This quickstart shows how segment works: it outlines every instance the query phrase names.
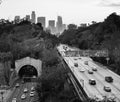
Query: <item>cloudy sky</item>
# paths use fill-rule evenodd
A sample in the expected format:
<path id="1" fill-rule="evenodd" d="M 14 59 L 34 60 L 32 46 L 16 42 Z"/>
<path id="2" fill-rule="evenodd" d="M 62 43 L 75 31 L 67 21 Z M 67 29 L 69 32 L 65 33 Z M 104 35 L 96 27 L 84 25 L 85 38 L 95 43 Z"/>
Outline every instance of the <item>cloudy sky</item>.
<path id="1" fill-rule="evenodd" d="M 63 20 L 63 22 L 67 24 L 72 23 L 79 25 L 81 23 L 90 23 L 91 21 L 95 21 L 99 22 L 104 20 L 108 15 L 114 12 L 116 12 L 119 16 L 120 12 L 120 0 L 2 0 L 2 2 L 0 6 L 0 18 L 11 19 L 13 19 L 15 15 L 19 15 L 22 17 L 23 17 L 28 14 L 31 14 L 32 11 L 35 11 L 37 16 L 45 16 L 47 20 L 52 19 L 56 20 L 58 15 L 62 16 Z"/>

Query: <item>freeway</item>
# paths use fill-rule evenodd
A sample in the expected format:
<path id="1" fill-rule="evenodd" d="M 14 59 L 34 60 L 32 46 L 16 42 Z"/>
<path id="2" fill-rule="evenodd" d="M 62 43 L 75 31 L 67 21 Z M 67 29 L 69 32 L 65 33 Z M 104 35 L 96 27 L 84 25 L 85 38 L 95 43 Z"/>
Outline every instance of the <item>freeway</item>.
<path id="1" fill-rule="evenodd" d="M 103 66 L 101 66 L 97 64 L 89 57 L 80 57 L 82 56 L 75 57 L 67 56 L 66 58 L 65 53 L 65 51 L 68 51 L 79 50 L 65 45 L 61 45 L 57 47 L 58 52 L 60 53 L 64 60 L 67 64 L 69 68 L 79 82 L 80 84 L 83 88 L 86 93 L 90 98 L 94 98 L 95 100 L 95 98 L 102 100 L 106 97 L 108 99 L 114 99 L 114 97 L 116 102 L 120 102 L 120 76 L 119 76 L 113 72 L 108 69 L 107 67 Z M 113 78 L 113 82 L 111 83 L 107 82 L 105 79 L 106 76 L 111 76 Z M 89 83 L 89 79 L 94 79 L 96 81 L 96 85 L 92 85 Z M 109 92 L 104 89 L 105 86 L 109 87 L 112 90 Z M 89 70 L 93 72 L 93 74 L 88 73 Z M 92 70 L 94 69 L 97 69 L 97 71 Z M 75 66 L 76 63 L 79 66 Z M 87 64 L 85 63 L 86 61 L 87 63 Z"/>
<path id="2" fill-rule="evenodd" d="M 34 82 L 27 82 L 25 83 L 19 83 L 20 86 L 16 88 L 17 87 L 14 87 L 13 92 L 7 101 L 8 102 L 12 102 L 13 98 L 16 98 L 17 100 L 17 102 L 33 102 L 34 99 L 35 98 L 30 96 L 31 88 L 31 87 L 35 87 L 36 83 Z M 21 97 L 24 93 L 26 98 L 25 99 L 21 99 Z M 26 87 L 28 90 L 29 91 L 25 93 L 24 90 Z"/>

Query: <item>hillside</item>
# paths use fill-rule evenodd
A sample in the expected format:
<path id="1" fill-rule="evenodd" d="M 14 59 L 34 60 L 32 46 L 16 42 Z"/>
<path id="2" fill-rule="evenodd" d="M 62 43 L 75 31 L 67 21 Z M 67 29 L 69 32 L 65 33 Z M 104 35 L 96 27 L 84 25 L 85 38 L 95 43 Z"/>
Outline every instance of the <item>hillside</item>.
<path id="1" fill-rule="evenodd" d="M 59 38 L 61 41 L 61 43 L 65 43 L 69 45 L 75 46 L 81 49 L 92 49 L 97 50 L 108 49 L 109 51 L 109 55 L 110 59 L 108 67 L 109 66 L 110 66 L 112 70 L 119 74 L 120 74 L 120 43 L 120 16 L 115 13 L 111 13 L 103 22 L 96 23 L 84 28 L 80 27 L 79 27 L 75 29 L 69 29 L 63 32 L 63 33 Z M 106 59 L 104 58 L 92 58 L 94 59 L 106 65 Z"/>

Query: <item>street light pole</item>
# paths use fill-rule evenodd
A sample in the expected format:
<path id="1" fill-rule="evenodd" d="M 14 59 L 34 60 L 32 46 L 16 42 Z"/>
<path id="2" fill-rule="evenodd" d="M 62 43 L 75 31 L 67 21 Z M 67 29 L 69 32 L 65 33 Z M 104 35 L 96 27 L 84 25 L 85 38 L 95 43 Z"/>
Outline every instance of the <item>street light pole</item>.
<path id="1" fill-rule="evenodd" d="M 109 63 L 110 58 L 108 57 L 106 58 L 107 62 L 107 66 Z"/>

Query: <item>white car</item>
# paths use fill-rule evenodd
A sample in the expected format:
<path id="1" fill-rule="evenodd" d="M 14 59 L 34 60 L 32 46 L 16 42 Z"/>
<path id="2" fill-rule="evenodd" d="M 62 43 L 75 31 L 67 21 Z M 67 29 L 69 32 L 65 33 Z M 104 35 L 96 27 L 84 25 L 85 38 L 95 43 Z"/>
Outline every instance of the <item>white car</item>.
<path id="1" fill-rule="evenodd" d="M 33 76 L 33 78 L 36 78 L 36 76 Z"/>
<path id="2" fill-rule="evenodd" d="M 32 98 L 34 96 L 34 92 L 31 92 L 30 95 Z"/>
<path id="3" fill-rule="evenodd" d="M 29 91 L 28 90 L 26 87 L 24 90 L 25 93 Z"/>
<path id="4" fill-rule="evenodd" d="M 81 68 L 83 69 L 78 70 L 83 73 L 84 71 L 85 73 L 85 69 Z"/>
<path id="5" fill-rule="evenodd" d="M 92 69 L 93 71 L 97 71 L 97 67 L 93 66 Z"/>
<path id="6" fill-rule="evenodd" d="M 18 99 L 14 98 L 13 97 L 12 102 L 17 102 L 17 100 Z"/>
<path id="7" fill-rule="evenodd" d="M 16 83 L 15 87 L 16 85 L 16 88 L 20 86 L 19 83 Z"/>
<path id="8" fill-rule="evenodd" d="M 26 97 L 24 93 L 21 97 L 21 99 L 25 99 Z"/>
<path id="9" fill-rule="evenodd" d="M 35 91 L 35 88 L 33 87 L 31 87 L 31 91 Z"/>

